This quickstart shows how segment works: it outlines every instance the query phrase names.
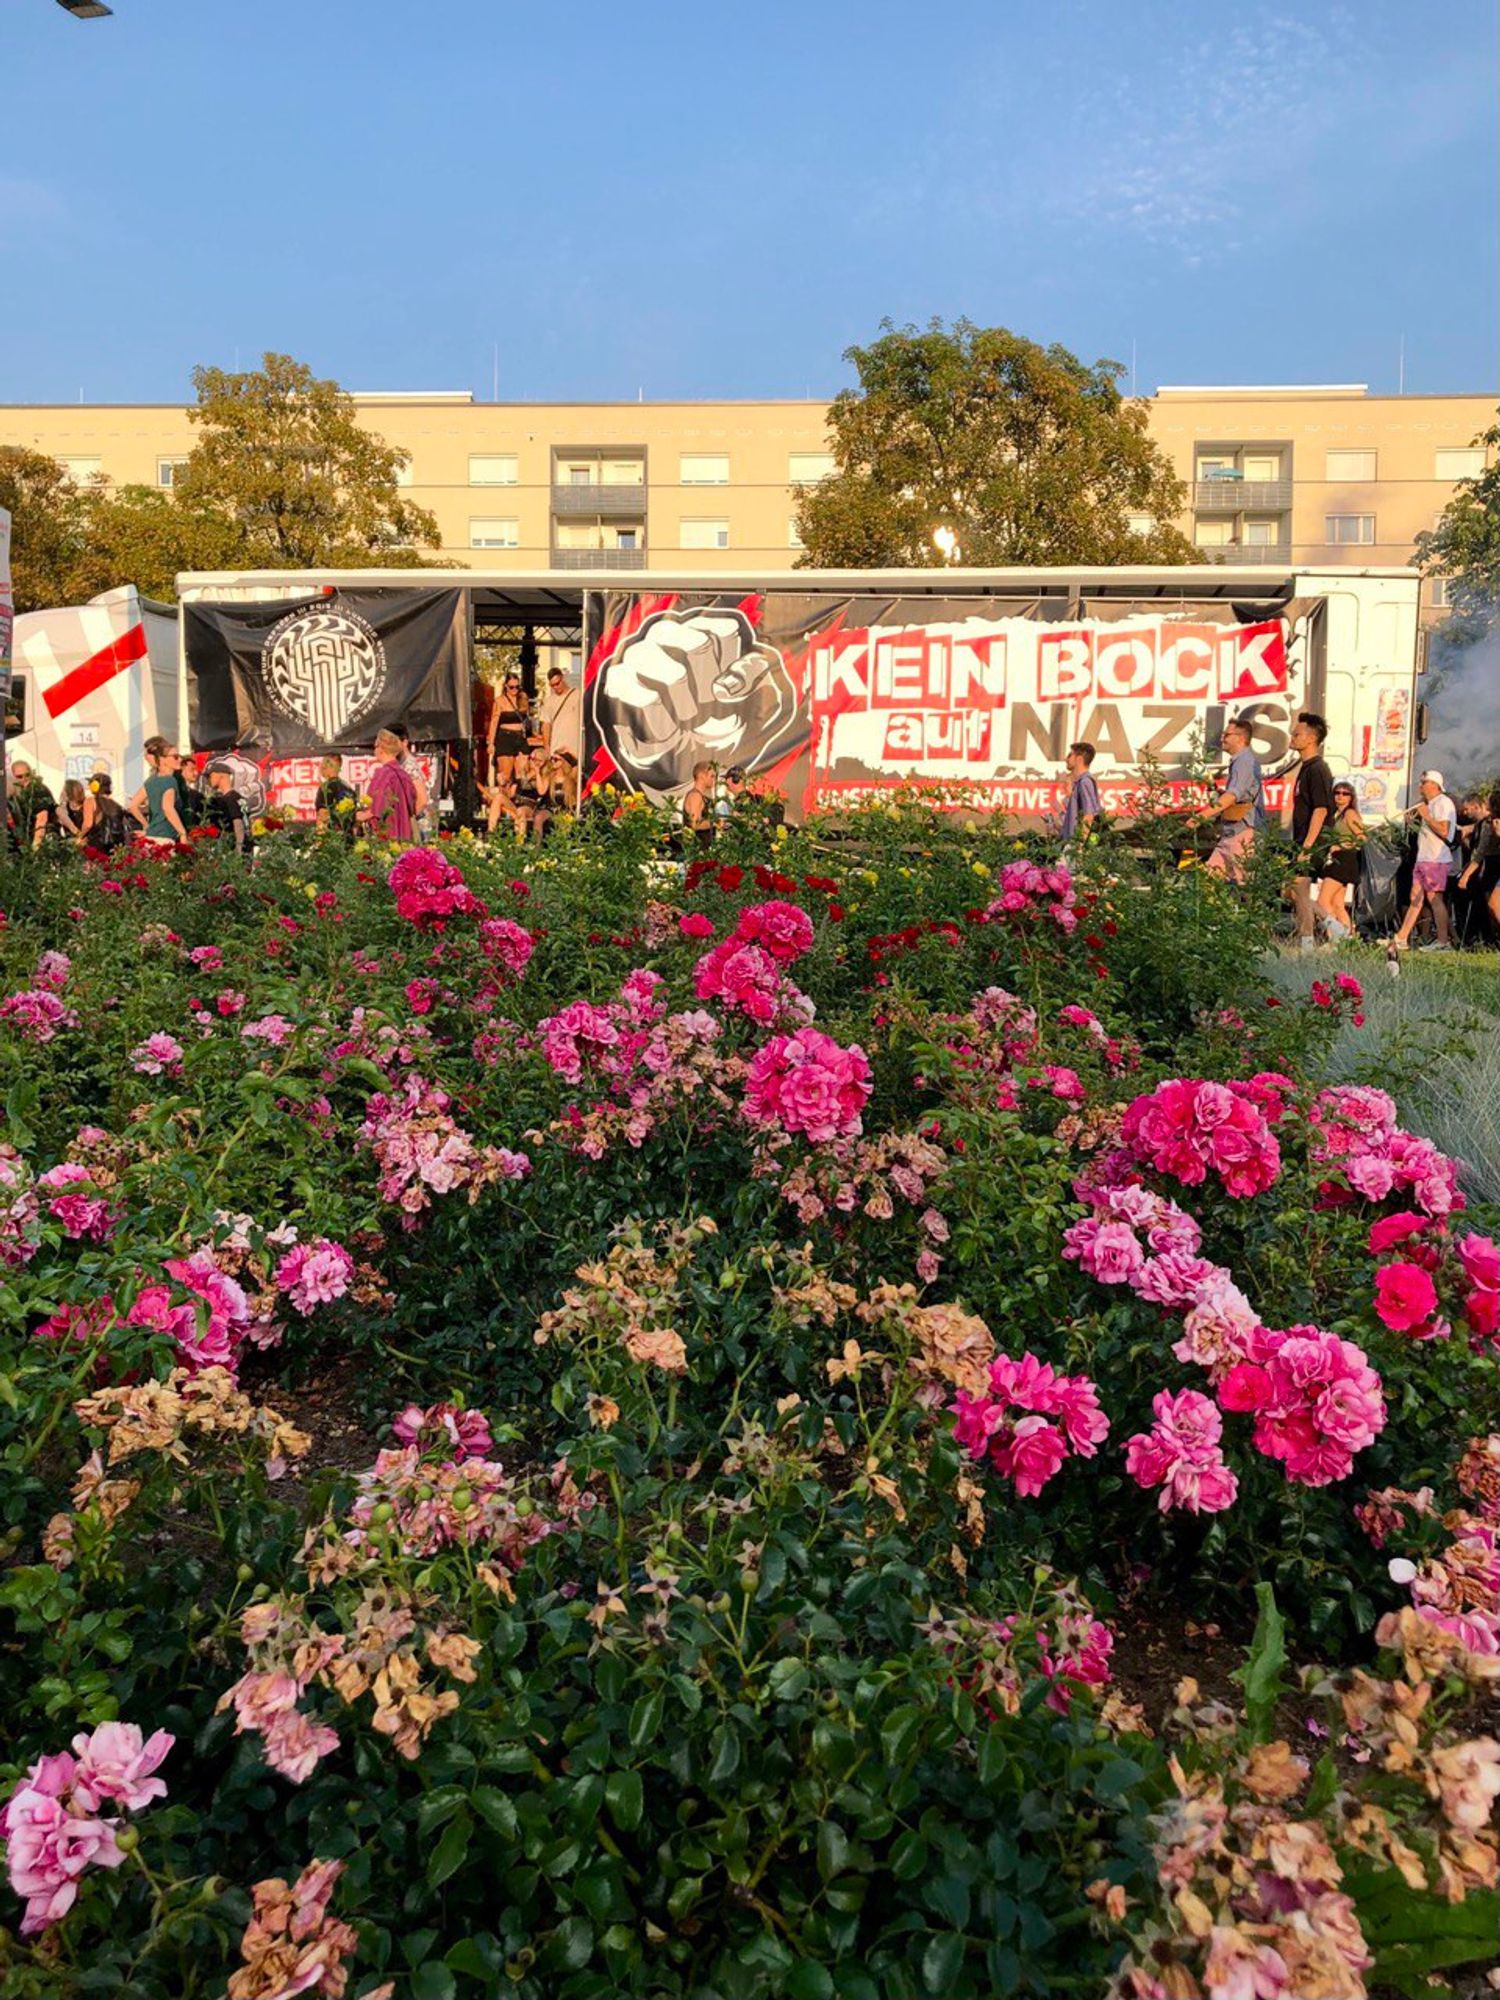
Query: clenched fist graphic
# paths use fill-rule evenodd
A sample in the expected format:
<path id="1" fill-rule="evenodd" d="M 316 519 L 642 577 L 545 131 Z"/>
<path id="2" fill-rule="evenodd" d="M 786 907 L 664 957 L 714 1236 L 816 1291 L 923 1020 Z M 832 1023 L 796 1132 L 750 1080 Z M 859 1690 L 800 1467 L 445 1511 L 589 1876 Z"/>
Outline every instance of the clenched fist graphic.
<path id="1" fill-rule="evenodd" d="M 755 770 L 794 747 L 799 738 L 798 698 L 779 651 L 758 639 L 747 617 L 736 609 L 714 609 L 654 613 L 605 663 L 592 689 L 595 726 L 628 784 L 659 797 L 679 793 L 691 785 L 694 764 L 704 762 Z"/>

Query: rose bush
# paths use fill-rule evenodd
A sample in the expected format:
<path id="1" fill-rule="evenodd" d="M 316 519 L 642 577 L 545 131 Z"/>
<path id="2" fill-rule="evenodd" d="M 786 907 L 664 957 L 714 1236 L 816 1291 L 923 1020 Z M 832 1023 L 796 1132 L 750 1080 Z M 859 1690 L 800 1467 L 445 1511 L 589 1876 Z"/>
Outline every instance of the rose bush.
<path id="1" fill-rule="evenodd" d="M 792 834 L 750 814 L 685 864 L 649 809 L 581 819 L 538 850 L 487 850 L 460 837 L 407 855 L 278 837 L 248 871 L 201 839 L 185 853 L 15 860 L 0 885 L 1 1614 L 9 1912 L 0 1915 L 0 1977 L 16 1995 L 410 1994 L 840 1996 L 1139 1990 L 1159 1962 L 1206 1993 L 1225 1968 L 1295 1989 L 1309 1935 L 1346 1984 L 1404 1967 L 1383 1914 L 1391 1870 L 1422 1902 L 1436 1966 L 1477 1957 L 1466 1923 L 1493 1910 L 1494 1846 L 1475 1816 L 1495 1764 L 1460 1695 L 1493 1674 L 1499 1255 L 1460 1173 L 1373 1088 L 1321 1086 L 1317 1052 L 1359 995 L 1328 981 L 1275 1008 L 1252 971 L 1267 904 L 1122 851 L 1080 876 L 993 826 L 903 801 Z M 1130 1678 L 1139 1633 L 1236 1616 L 1259 1587 L 1330 1662 L 1340 1704 L 1383 1756 L 1398 1684 L 1431 1686 L 1415 1791 L 1364 1802 L 1357 1868 L 1343 1771 L 1245 1751 L 1213 1791 L 1180 1744 L 1231 1726 L 1186 1698 L 1149 1717 Z M 1214 1821 L 1212 1900 L 1182 1828 L 1201 1807 Z M 1245 1687 L 1264 1722 L 1265 1630 Z"/>

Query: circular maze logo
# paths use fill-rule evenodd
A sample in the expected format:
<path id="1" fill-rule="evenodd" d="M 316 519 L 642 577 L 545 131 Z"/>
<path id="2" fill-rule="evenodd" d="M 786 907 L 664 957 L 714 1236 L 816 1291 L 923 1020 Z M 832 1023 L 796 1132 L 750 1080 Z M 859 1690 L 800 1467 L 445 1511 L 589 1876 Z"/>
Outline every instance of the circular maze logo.
<path id="1" fill-rule="evenodd" d="M 387 671 L 384 649 L 373 627 L 357 612 L 341 607 L 298 611 L 285 618 L 269 632 L 262 651 L 263 677 L 272 700 L 282 712 L 308 730 L 320 744 L 331 745 L 346 735 L 374 706 L 385 688 Z"/>

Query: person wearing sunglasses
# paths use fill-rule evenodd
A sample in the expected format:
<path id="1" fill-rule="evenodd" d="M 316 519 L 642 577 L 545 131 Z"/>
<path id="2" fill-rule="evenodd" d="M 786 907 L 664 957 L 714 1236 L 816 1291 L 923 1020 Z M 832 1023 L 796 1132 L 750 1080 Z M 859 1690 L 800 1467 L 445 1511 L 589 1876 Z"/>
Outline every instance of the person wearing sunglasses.
<path id="1" fill-rule="evenodd" d="M 177 748 L 159 735 L 147 739 L 144 748 L 151 772 L 129 803 L 129 809 L 139 822 L 146 840 L 160 847 L 186 841 L 186 831 L 180 809 L 178 774 L 182 758 Z"/>
<path id="2" fill-rule="evenodd" d="M 517 759 L 526 754 L 532 732 L 529 701 L 518 675 L 508 673 L 493 706 L 488 743 L 492 782 L 497 786 L 509 784 L 515 773 Z"/>
<path id="3" fill-rule="evenodd" d="M 1353 935 L 1354 923 L 1347 904 L 1348 892 L 1358 884 L 1366 830 L 1357 806 L 1353 785 L 1340 780 L 1333 785 L 1333 810 L 1328 829 L 1332 845 L 1324 867 L 1318 893 L 1318 918 L 1329 941 L 1338 944 Z"/>

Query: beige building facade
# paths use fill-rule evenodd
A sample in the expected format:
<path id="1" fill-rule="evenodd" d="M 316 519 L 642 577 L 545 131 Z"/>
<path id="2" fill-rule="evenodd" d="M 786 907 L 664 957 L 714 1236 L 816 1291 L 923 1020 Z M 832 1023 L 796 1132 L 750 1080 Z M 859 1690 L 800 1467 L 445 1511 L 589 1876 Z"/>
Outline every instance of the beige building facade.
<path id="1" fill-rule="evenodd" d="M 541 404 L 480 403 L 464 391 L 356 395 L 361 421 L 411 456 L 405 479 L 412 499 L 436 515 L 447 560 L 484 569 L 736 571 L 780 575 L 796 563 L 795 490 L 832 470 L 822 401 L 761 401 Z M 1310 567 L 1405 564 L 1418 534 L 1434 525 L 1458 480 L 1483 469 L 1486 454 L 1473 440 L 1496 419 L 1495 395 L 1375 396 L 1359 385 L 1224 388 L 1163 387 L 1148 403 L 1151 431 L 1188 487 L 1182 526 L 1208 561 Z M 81 484 L 93 477 L 169 488 L 195 437 L 185 407 L 157 405 L 0 406 L 0 443 L 30 446 L 60 459 Z M 1442 591 L 1428 585 L 1423 610 L 1441 615 Z"/>

